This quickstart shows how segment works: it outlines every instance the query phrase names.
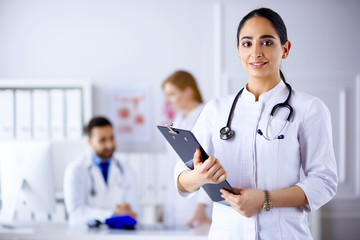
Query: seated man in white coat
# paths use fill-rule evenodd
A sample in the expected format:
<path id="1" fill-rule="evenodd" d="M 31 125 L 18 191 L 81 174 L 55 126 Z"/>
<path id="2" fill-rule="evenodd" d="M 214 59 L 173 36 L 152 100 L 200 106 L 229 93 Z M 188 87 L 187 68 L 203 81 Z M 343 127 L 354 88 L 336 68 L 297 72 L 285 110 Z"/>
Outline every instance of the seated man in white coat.
<path id="1" fill-rule="evenodd" d="M 68 214 L 70 224 L 85 224 L 90 220 L 99 220 L 103 223 L 108 217 L 127 215 L 135 218 L 139 215 L 140 209 L 139 196 L 134 173 L 125 162 L 120 160 L 114 155 L 115 147 L 115 142 L 112 125 L 109 120 L 103 117 L 96 117 L 91 119 L 86 129 L 88 136 L 88 143 L 92 151 L 70 163 L 65 170 L 64 183 L 64 197 L 66 210 Z"/>

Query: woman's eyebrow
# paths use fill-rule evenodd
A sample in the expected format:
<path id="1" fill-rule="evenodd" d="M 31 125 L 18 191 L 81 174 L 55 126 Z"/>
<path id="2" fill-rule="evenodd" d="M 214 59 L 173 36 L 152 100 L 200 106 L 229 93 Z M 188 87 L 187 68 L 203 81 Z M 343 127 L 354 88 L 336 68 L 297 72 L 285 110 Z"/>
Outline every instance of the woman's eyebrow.
<path id="1" fill-rule="evenodd" d="M 271 38 L 275 39 L 275 37 L 271 35 L 263 35 L 259 38 L 262 39 L 267 38 Z"/>
<path id="2" fill-rule="evenodd" d="M 271 38 L 275 39 L 275 37 L 271 35 L 263 35 L 259 37 L 261 38 L 259 39 L 269 38 Z M 250 36 L 245 36 L 240 39 L 241 40 L 246 39 L 250 39 L 250 40 L 254 38 Z"/>
<path id="3" fill-rule="evenodd" d="M 245 36 L 243 37 L 239 40 L 248 39 L 252 39 L 254 38 L 249 36 Z"/>

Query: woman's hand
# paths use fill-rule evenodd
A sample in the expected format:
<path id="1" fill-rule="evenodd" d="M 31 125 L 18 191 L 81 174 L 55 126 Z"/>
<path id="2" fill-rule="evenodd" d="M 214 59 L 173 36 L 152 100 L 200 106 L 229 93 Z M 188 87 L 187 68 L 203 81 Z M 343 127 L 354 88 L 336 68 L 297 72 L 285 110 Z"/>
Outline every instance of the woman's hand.
<path id="1" fill-rule="evenodd" d="M 263 191 L 255 189 L 238 189 L 234 188 L 235 192 L 239 195 L 235 195 L 223 189 L 219 190 L 222 194 L 222 196 L 234 209 L 242 215 L 248 218 L 252 217 L 255 214 L 260 210 L 261 210 L 265 200 L 264 193 Z"/>
<path id="2" fill-rule="evenodd" d="M 201 159 L 201 154 L 200 149 L 197 149 L 194 154 L 193 161 L 194 170 L 186 170 L 181 173 L 178 178 L 177 184 L 179 190 L 186 192 L 193 192 L 198 190 L 202 186 L 209 183 L 216 184 L 226 180 L 227 174 L 223 167 L 220 163 L 218 159 L 217 159 L 212 155 L 206 160 L 203 162 Z"/>
<path id="3" fill-rule="evenodd" d="M 198 182 L 202 185 L 209 183 L 216 184 L 226 180 L 227 176 L 227 174 L 225 170 L 218 160 L 212 154 L 207 160 L 203 161 L 201 159 L 201 153 L 200 149 L 196 149 L 195 153 L 193 158 L 194 172 L 197 176 Z"/>

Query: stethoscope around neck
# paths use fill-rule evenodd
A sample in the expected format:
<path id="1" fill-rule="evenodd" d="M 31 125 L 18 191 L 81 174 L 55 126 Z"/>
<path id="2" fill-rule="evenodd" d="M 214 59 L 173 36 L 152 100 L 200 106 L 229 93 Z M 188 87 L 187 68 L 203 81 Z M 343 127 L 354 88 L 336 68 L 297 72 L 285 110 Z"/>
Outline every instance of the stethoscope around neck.
<path id="1" fill-rule="evenodd" d="M 95 182 L 94 177 L 91 171 L 91 170 L 94 165 L 92 162 L 88 167 L 88 169 L 90 177 L 90 185 L 91 183 L 90 191 L 90 195 L 93 197 L 97 195 L 97 193 L 95 189 Z M 115 162 L 115 164 L 120 172 L 120 174 L 124 174 L 124 172 L 123 168 L 120 163 L 120 162 L 115 159 L 111 160 Z"/>
<path id="2" fill-rule="evenodd" d="M 289 103 L 290 97 L 291 99 L 292 89 L 290 85 L 291 84 L 285 83 L 289 91 L 287 98 L 283 103 L 276 104 L 272 109 L 269 117 L 267 121 L 265 133 L 260 129 L 257 130 L 257 133 L 261 136 L 262 136 L 267 140 L 271 141 L 277 139 L 284 139 L 283 131 L 284 131 L 288 124 L 292 116 L 293 112 L 293 110 Z M 275 112 L 280 108 L 281 108 L 284 107 L 288 109 L 289 111 L 286 121 L 286 122 L 278 134 L 273 137 L 269 137 L 268 132 L 268 128 L 271 121 L 274 116 Z M 232 105 L 228 118 L 228 120 L 226 126 L 220 129 L 220 138 L 223 140 L 227 140 L 231 138 L 235 135 L 235 133 L 231 128 L 231 123 L 233 116 L 234 111 L 238 100 L 242 94 L 242 93 L 244 89 L 243 87 L 238 93 L 235 98 Z"/>

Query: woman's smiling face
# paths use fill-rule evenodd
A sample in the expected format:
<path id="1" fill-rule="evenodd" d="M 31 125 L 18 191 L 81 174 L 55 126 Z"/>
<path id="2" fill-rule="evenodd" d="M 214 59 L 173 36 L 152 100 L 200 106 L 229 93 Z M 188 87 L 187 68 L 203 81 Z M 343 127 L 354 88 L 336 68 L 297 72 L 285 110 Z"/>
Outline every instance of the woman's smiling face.
<path id="1" fill-rule="evenodd" d="M 246 70 L 250 78 L 280 78 L 279 70 L 282 58 L 286 58 L 291 46 L 289 41 L 282 45 L 276 30 L 270 21 L 262 17 L 253 17 L 246 22 L 239 33 L 239 45 L 237 45 L 239 57 L 245 70 Z"/>

